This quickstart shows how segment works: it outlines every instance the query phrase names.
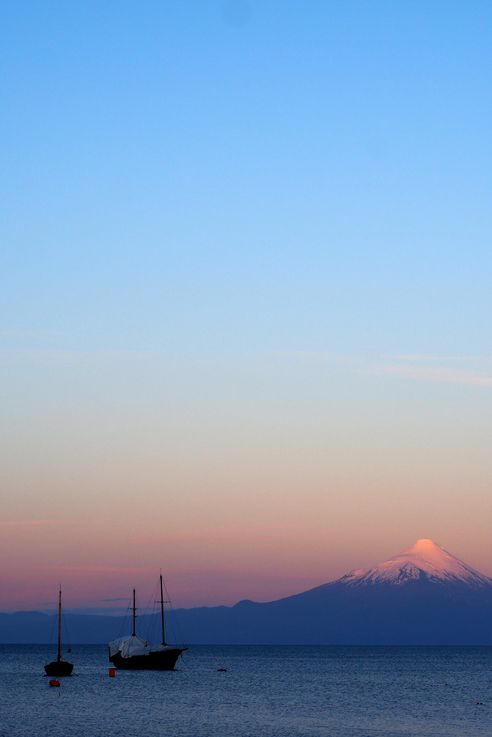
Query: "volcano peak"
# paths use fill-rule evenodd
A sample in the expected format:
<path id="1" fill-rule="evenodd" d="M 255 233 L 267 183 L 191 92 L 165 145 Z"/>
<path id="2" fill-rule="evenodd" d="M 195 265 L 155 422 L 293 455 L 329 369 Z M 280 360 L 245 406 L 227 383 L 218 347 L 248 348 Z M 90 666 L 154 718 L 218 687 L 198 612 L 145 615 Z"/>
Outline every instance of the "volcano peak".
<path id="1" fill-rule="evenodd" d="M 425 580 L 437 583 L 458 583 L 475 587 L 479 586 L 492 585 L 492 580 L 451 554 L 430 538 L 420 538 L 411 547 L 371 568 L 354 570 L 341 578 L 340 582 L 351 585 L 372 584 L 382 583 L 399 585 L 420 580 Z"/>
<path id="2" fill-rule="evenodd" d="M 416 541 L 412 547 L 416 549 L 426 549 L 439 547 L 432 539 L 428 538 L 421 538 Z"/>

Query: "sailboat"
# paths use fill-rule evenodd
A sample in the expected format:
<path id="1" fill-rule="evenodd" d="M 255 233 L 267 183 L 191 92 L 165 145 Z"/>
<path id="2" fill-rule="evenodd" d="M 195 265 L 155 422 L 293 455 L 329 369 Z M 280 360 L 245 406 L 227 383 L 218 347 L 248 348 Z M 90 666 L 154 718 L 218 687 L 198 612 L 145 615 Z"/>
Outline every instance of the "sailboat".
<path id="1" fill-rule="evenodd" d="M 58 600 L 58 613 L 57 636 L 57 656 L 56 660 L 46 664 L 44 668 L 46 675 L 53 677 L 66 677 L 71 675 L 74 667 L 72 663 L 62 660 L 61 655 L 61 620 L 62 604 L 61 606 L 62 596 L 61 588 L 60 586 Z"/>
<path id="2" fill-rule="evenodd" d="M 163 578 L 160 574 L 160 600 L 161 626 L 161 642 L 157 644 L 151 644 L 136 635 L 136 610 L 135 589 L 133 589 L 132 624 L 132 632 L 131 636 L 109 642 L 109 660 L 117 669 L 142 670 L 173 670 L 178 659 L 186 648 L 180 648 L 166 643 L 164 611 Z"/>

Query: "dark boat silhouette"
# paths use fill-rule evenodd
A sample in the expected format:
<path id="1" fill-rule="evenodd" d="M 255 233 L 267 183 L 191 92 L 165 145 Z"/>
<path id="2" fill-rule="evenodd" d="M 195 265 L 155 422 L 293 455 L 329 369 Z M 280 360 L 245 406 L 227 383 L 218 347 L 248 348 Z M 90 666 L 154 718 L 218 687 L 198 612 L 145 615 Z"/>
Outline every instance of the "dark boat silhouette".
<path id="1" fill-rule="evenodd" d="M 165 636 L 164 604 L 163 589 L 163 580 L 161 574 L 160 579 L 161 634 L 162 632 L 161 644 L 151 644 L 136 635 L 136 616 L 135 589 L 133 589 L 132 624 L 132 632 L 131 636 L 109 642 L 109 660 L 117 669 L 140 670 L 173 670 L 178 659 L 186 648 L 181 648 L 167 644 Z"/>
<path id="2" fill-rule="evenodd" d="M 47 676 L 58 678 L 59 677 L 66 677 L 71 676 L 74 667 L 72 663 L 62 660 L 61 655 L 61 624 L 62 608 L 61 604 L 62 596 L 61 588 L 60 586 L 58 600 L 58 612 L 57 635 L 57 659 L 47 664 L 43 667 Z"/>

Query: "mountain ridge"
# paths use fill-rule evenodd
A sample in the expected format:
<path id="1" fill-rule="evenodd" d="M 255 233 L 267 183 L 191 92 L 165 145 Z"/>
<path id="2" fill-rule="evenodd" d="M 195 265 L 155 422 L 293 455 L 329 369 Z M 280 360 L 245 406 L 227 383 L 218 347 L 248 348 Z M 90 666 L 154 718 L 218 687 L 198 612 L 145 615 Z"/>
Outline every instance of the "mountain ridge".
<path id="1" fill-rule="evenodd" d="M 464 563 L 430 540 L 423 538 L 408 549 L 371 568 L 352 571 L 336 580 L 297 594 L 270 602 L 239 601 L 233 606 L 204 607 L 176 610 L 168 613 L 169 630 L 181 630 L 187 643 L 213 644 L 346 645 L 492 645 L 492 579 Z M 52 623 L 47 614 L 0 614 L 0 641 L 5 643 L 48 642 Z M 64 617 L 74 643 L 105 643 L 121 634 L 126 622 L 123 617 L 71 614 Z M 142 635 L 158 624 L 156 617 L 143 616 L 139 619 Z"/>

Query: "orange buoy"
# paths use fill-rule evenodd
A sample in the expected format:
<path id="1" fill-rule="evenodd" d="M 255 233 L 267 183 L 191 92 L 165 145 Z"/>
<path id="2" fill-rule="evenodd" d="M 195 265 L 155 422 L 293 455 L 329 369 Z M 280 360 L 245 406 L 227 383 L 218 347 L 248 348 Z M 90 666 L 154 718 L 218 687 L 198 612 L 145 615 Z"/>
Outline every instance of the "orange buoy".
<path id="1" fill-rule="evenodd" d="M 114 678 L 116 675 L 116 669 L 112 667 L 111 666 L 108 670 L 108 674 L 110 678 Z"/>
<path id="2" fill-rule="evenodd" d="M 59 687 L 60 685 L 60 681 L 56 679 L 51 679 L 49 682 L 49 686 L 52 687 Z"/>

